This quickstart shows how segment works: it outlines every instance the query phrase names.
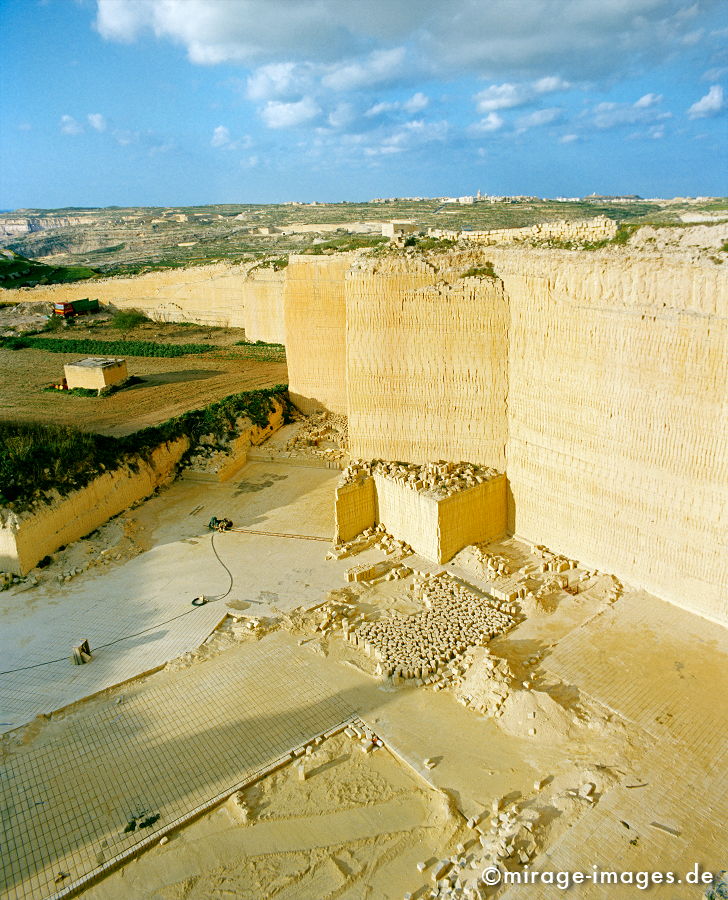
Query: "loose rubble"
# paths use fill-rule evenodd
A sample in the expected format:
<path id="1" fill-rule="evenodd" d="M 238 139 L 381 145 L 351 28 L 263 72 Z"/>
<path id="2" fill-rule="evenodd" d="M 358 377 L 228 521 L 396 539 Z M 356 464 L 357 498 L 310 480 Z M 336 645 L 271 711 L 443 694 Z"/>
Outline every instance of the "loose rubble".
<path id="1" fill-rule="evenodd" d="M 324 411 L 312 414 L 302 419 L 302 424 L 295 435 L 285 443 L 285 451 L 295 454 L 312 455 L 322 456 L 329 459 L 344 459 L 347 453 L 348 443 L 348 425 L 346 416 Z"/>
<path id="2" fill-rule="evenodd" d="M 391 479 L 415 491 L 427 494 L 437 499 L 442 499 L 458 492 L 475 486 L 501 474 L 493 468 L 465 462 L 454 463 L 441 461 L 421 465 L 381 460 L 366 461 L 355 458 L 343 472 L 339 484 L 343 486 L 373 475 L 380 475 Z"/>
<path id="3" fill-rule="evenodd" d="M 346 632 L 353 626 L 359 623 L 363 618 L 355 603 L 350 602 L 330 596 L 324 603 L 310 609 L 297 608 L 283 618 L 282 625 L 293 634 L 313 635 L 319 637 L 327 637 L 332 633 L 340 631 Z"/>
<path id="4" fill-rule="evenodd" d="M 494 656 L 487 648 L 477 648 L 468 652 L 446 675 L 436 688 L 448 686 L 452 688 L 457 700 L 464 706 L 484 715 L 497 717 L 503 714 L 503 705 L 510 695 L 514 681 L 514 675 L 507 661 Z"/>
<path id="5" fill-rule="evenodd" d="M 387 532 L 383 523 L 363 531 L 350 541 L 337 544 L 327 555 L 326 559 L 342 559 L 362 552 L 371 548 L 376 548 L 381 550 L 396 561 L 412 554 L 414 550 L 405 542 L 397 539 Z"/>

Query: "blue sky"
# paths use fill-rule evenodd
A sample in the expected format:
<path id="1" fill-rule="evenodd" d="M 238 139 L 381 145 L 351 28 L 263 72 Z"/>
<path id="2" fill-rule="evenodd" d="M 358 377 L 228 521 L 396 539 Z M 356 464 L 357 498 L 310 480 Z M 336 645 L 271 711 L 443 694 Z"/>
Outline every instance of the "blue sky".
<path id="1" fill-rule="evenodd" d="M 359 200 L 382 196 L 432 196 L 470 193 L 558 195 L 637 193 L 645 197 L 728 194 L 728 2 L 722 0 L 283 0 L 0 0 L 2 28 L 0 208 Z"/>

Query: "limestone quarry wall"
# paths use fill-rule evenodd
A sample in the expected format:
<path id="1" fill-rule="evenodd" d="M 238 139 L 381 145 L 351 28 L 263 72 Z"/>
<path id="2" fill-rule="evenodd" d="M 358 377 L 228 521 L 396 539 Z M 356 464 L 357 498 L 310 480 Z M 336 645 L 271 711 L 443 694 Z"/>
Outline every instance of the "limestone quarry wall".
<path id="1" fill-rule="evenodd" d="M 616 250 L 595 253 L 494 247 L 422 261 L 416 257 L 375 260 L 360 264 L 347 275 L 346 373 L 351 454 L 409 461 L 464 459 L 506 469 L 509 487 L 509 529 L 719 622 L 728 622 L 728 271 L 708 261 Z M 452 274 L 491 260 L 503 287 L 488 279 L 461 279 Z M 342 328 L 339 306 L 328 326 Z M 296 356 L 288 333 L 292 381 Z M 306 390 L 317 390 L 313 377 Z"/>
<path id="2" fill-rule="evenodd" d="M 247 267 L 223 264 L 155 272 L 129 278 L 119 277 L 62 285 L 52 285 L 1 291 L 2 299 L 9 301 L 71 301 L 88 297 L 99 299 L 102 304 L 110 303 L 119 308 L 138 308 L 154 319 L 161 321 L 190 322 L 214 326 L 245 327 L 244 285 L 247 277 Z"/>
<path id="3" fill-rule="evenodd" d="M 260 340 L 269 343 L 285 344 L 285 329 L 283 292 L 285 277 L 285 269 L 277 271 L 269 267 L 252 269 L 243 284 L 242 303 L 244 307 L 244 326 L 247 340 L 255 341 Z"/>
<path id="4" fill-rule="evenodd" d="M 462 549 L 470 544 L 490 542 L 504 536 L 508 527 L 507 504 L 507 478 L 503 475 L 482 483 L 475 487 L 452 494 L 438 503 L 439 562 L 447 562 Z"/>
<path id="5" fill-rule="evenodd" d="M 247 339 L 284 344 L 283 289 L 285 270 L 246 265 L 216 264 L 157 272 L 129 278 L 118 277 L 64 285 L 51 285 L 0 291 L 2 301 L 66 302 L 89 297 L 99 299 L 102 304 L 111 304 L 118 308 L 138 308 L 156 321 L 187 322 L 212 326 L 245 328 Z"/>
<path id="6" fill-rule="evenodd" d="M 507 473 L 512 494 L 509 527 L 519 535 L 547 545 L 703 615 L 728 624 L 728 279 L 720 267 L 679 260 L 604 255 L 490 250 L 489 254 L 510 298 L 510 328 Z"/>
<path id="7" fill-rule="evenodd" d="M 349 272 L 346 287 L 346 367 L 350 449 L 353 457 L 390 459 L 421 463 L 444 458 L 454 461 L 466 460 L 504 470 L 507 435 L 506 402 L 508 386 L 508 303 L 500 280 L 458 277 L 465 268 L 452 272 L 436 269 L 424 261 L 395 257 Z"/>
<path id="8" fill-rule="evenodd" d="M 377 520 L 377 499 L 374 479 L 370 477 L 360 482 L 337 486 L 335 497 L 335 542 L 345 542 L 349 541 L 366 529 L 373 526 Z"/>
<path id="9" fill-rule="evenodd" d="M 511 244 L 515 242 L 544 241 L 545 240 L 594 242 L 613 239 L 616 234 L 618 225 L 615 221 L 603 216 L 599 216 L 590 219 L 573 221 L 565 220 L 541 223 L 520 228 L 510 228 L 476 231 L 478 230 L 453 232 L 448 230 L 431 229 L 432 236 L 449 237 L 485 244 Z"/>
<path id="10" fill-rule="evenodd" d="M 88 534 L 106 521 L 152 493 L 163 482 L 171 476 L 190 443 L 186 437 L 162 445 L 154 450 L 148 462 L 139 461 L 135 468 L 128 467 L 101 475 L 85 487 L 63 497 L 34 513 L 20 516 L 12 514 L 0 525 L 0 570 L 21 574 L 27 573 L 43 558 L 59 548 Z"/>
<path id="11" fill-rule="evenodd" d="M 619 248 L 592 253 L 474 246 L 471 250 L 439 256 L 388 256 L 362 261 L 351 255 L 293 257 L 284 272 L 247 275 L 243 267 L 213 266 L 89 284 L 3 292 L 3 299 L 72 299 L 91 295 L 122 305 L 172 312 L 174 302 L 187 316 L 210 316 L 216 324 L 232 324 L 233 308 L 244 326 L 250 304 L 252 339 L 271 339 L 281 324 L 277 277 L 283 286 L 283 319 L 292 397 L 304 410 L 320 406 L 348 415 L 352 455 L 409 461 L 466 460 L 505 469 L 508 480 L 509 530 L 728 625 L 728 268 L 686 253 L 671 255 Z M 468 268 L 491 261 L 500 280 L 460 277 Z"/>
<path id="12" fill-rule="evenodd" d="M 421 556 L 439 563 L 447 562 L 461 549 L 471 543 L 488 542 L 504 535 L 507 527 L 506 478 L 500 476 L 439 500 L 426 493 L 417 491 L 384 476 L 374 475 L 361 481 L 340 486 L 335 490 L 336 542 L 349 541 L 365 529 L 381 523 L 392 536 L 408 544 Z"/>
<path id="13" fill-rule="evenodd" d="M 377 524 L 382 523 L 388 532 L 396 538 L 409 544 L 416 552 L 427 559 L 440 562 L 438 501 L 428 495 L 408 488 L 391 479 L 376 474 L 373 478 L 376 485 L 377 509 Z"/>
<path id="14" fill-rule="evenodd" d="M 345 274 L 351 264 L 351 254 L 338 254 L 334 256 L 292 256 L 286 269 L 284 295 L 285 339 L 289 372 L 289 393 L 291 400 L 306 413 L 321 407 L 337 413 L 347 413 L 346 382 L 346 329 Z"/>

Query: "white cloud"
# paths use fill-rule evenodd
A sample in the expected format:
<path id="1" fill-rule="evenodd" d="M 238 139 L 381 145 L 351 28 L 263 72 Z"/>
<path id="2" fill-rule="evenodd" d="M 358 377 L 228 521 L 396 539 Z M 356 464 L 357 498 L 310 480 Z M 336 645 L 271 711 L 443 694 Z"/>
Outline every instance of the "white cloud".
<path id="1" fill-rule="evenodd" d="M 305 97 L 296 102 L 268 101 L 261 113 L 263 120 L 269 128 L 276 129 L 295 127 L 310 121 L 315 118 L 321 113 L 321 109 L 313 98 Z"/>
<path id="2" fill-rule="evenodd" d="M 369 118 L 378 116 L 384 113 L 397 111 L 401 110 L 410 114 L 422 111 L 429 105 L 429 99 L 423 92 L 417 92 L 407 100 L 403 101 L 380 102 L 375 104 L 365 111 L 364 115 Z"/>
<path id="3" fill-rule="evenodd" d="M 653 93 L 648 93 L 639 98 L 633 105 L 635 109 L 644 109 L 649 108 L 658 104 L 662 101 L 663 97 L 662 95 Z"/>
<path id="4" fill-rule="evenodd" d="M 221 124 L 214 129 L 211 141 L 211 146 L 219 148 L 228 145 L 231 141 L 229 129 Z"/>
<path id="5" fill-rule="evenodd" d="M 688 118 L 693 119 L 703 118 L 716 115 L 725 108 L 724 95 L 723 88 L 719 85 L 712 85 L 709 89 L 708 93 L 698 100 L 688 110 Z"/>
<path id="6" fill-rule="evenodd" d="M 703 38 L 705 33 L 703 29 L 700 29 L 690 32 L 682 36 L 681 43 L 686 46 L 693 46 L 699 43 Z"/>
<path id="7" fill-rule="evenodd" d="M 365 155 L 370 156 L 389 155 L 409 151 L 428 144 L 445 140 L 449 131 L 449 122 L 445 120 L 431 122 L 422 119 L 407 122 L 382 138 L 376 146 L 369 146 L 364 149 Z"/>
<path id="8" fill-rule="evenodd" d="M 278 61 L 298 54 L 309 58 L 332 61 L 341 54 L 350 55 L 357 50 L 358 42 L 348 25 L 347 9 L 338 9 L 334 0 L 319 0 L 315 3 L 292 3 L 287 0 L 142 0 L 97 0 L 96 28 L 106 39 L 129 42 L 146 32 L 184 46 L 191 62 L 202 65 L 213 65 L 229 62 L 247 64 Z"/>
<path id="9" fill-rule="evenodd" d="M 589 113 L 592 124 L 602 131 L 626 125 L 642 123 L 646 124 L 672 118 L 672 113 L 659 110 L 663 98 L 661 94 L 647 93 L 632 103 L 603 102 L 596 105 Z"/>
<path id="10" fill-rule="evenodd" d="M 266 65 L 259 68 L 248 78 L 246 94 L 250 99 L 258 101 L 284 97 L 294 93 L 300 93 L 302 87 L 308 86 L 308 73 L 303 72 L 303 68 L 292 62 L 285 62 Z"/>
<path id="11" fill-rule="evenodd" d="M 572 85 L 558 76 L 544 76 L 531 83 L 506 83 L 490 86 L 474 96 L 478 112 L 483 113 L 512 108 L 528 104 L 545 94 L 569 89 Z"/>
<path id="12" fill-rule="evenodd" d="M 399 108 L 399 104 L 395 102 L 380 102 L 375 104 L 364 112 L 365 117 L 375 117 L 387 112 L 395 110 Z"/>
<path id="13" fill-rule="evenodd" d="M 402 104 L 402 109 L 409 113 L 416 113 L 426 108 L 429 104 L 429 99 L 423 92 L 417 92 Z"/>
<path id="14" fill-rule="evenodd" d="M 233 141 L 229 128 L 223 125 L 220 125 L 214 128 L 210 144 L 212 147 L 227 150 L 249 149 L 254 143 L 248 134 L 239 139 Z"/>
<path id="15" fill-rule="evenodd" d="M 475 95 L 476 107 L 479 113 L 484 113 L 515 107 L 527 103 L 530 95 L 524 86 L 508 83 L 497 85 L 492 85 Z"/>
<path id="16" fill-rule="evenodd" d="M 99 113 L 90 113 L 87 117 L 90 126 L 97 131 L 102 132 L 106 130 L 107 124 L 105 117 Z"/>
<path id="17" fill-rule="evenodd" d="M 330 126 L 335 129 L 340 129 L 345 128 L 353 122 L 356 114 L 352 105 L 346 102 L 343 102 L 336 105 L 327 117 L 327 121 Z"/>
<path id="18" fill-rule="evenodd" d="M 536 92 L 540 94 L 566 90 L 570 88 L 572 85 L 558 76 L 546 76 L 534 82 L 533 87 Z"/>
<path id="19" fill-rule="evenodd" d="M 372 52 L 369 56 L 364 59 L 332 66 L 322 79 L 322 83 L 325 87 L 338 91 L 356 90 L 371 87 L 395 80 L 403 71 L 405 56 L 405 50 L 401 46 L 388 50 L 380 50 Z"/>
<path id="20" fill-rule="evenodd" d="M 664 124 L 658 124 L 652 126 L 645 130 L 632 133 L 628 136 L 628 140 L 660 140 L 664 138 L 666 133 Z"/>
<path id="21" fill-rule="evenodd" d="M 541 127 L 556 121 L 561 117 L 563 110 L 558 107 L 552 107 L 534 111 L 534 112 L 520 117 L 517 121 L 517 132 L 521 133 L 534 127 Z"/>
<path id="22" fill-rule="evenodd" d="M 74 117 L 67 114 L 61 115 L 60 124 L 60 129 L 63 134 L 72 135 L 78 135 L 84 131 L 83 127 Z"/>
<path id="23" fill-rule="evenodd" d="M 497 131 L 503 127 L 504 123 L 504 119 L 496 112 L 491 112 L 478 122 L 471 126 L 469 130 L 474 133 L 485 133 Z"/>
<path id="24" fill-rule="evenodd" d="M 110 39 L 127 42 L 134 40 L 143 28 L 150 23 L 153 4 L 138 0 L 129 2 L 114 2 L 114 0 L 99 0 L 97 15 L 96 26 L 102 36 Z"/>
<path id="25" fill-rule="evenodd" d="M 701 79 L 705 81 L 716 81 L 722 79 L 728 72 L 728 65 L 723 67 L 718 67 L 712 68 L 703 73 Z"/>
<path id="26" fill-rule="evenodd" d="M 559 143 L 566 144 L 572 143 L 580 140 L 579 135 L 572 133 L 564 135 L 559 139 Z"/>
<path id="27" fill-rule="evenodd" d="M 654 63 L 704 37 L 699 17 L 721 2 L 686 5 L 686 0 L 566 0 L 556 5 L 553 0 L 480 0 L 420 0 L 414 8 L 411 0 L 322 0 L 183 0 L 97 0 L 96 26 L 101 35 L 109 40 L 132 41 L 146 32 L 184 47 L 190 60 L 198 64 L 241 63 L 249 66 L 294 61 L 327 65 L 333 84 L 340 90 L 358 89 L 372 83 L 372 78 L 407 78 L 414 68 L 447 76 L 470 72 L 485 77 L 507 79 L 550 78 L 557 68 L 565 77 L 584 79 L 627 71 L 633 62 Z M 371 63 L 383 54 L 398 53 L 407 45 L 412 65 L 383 64 L 388 75 L 377 74 Z M 356 62 L 366 47 L 370 57 Z"/>

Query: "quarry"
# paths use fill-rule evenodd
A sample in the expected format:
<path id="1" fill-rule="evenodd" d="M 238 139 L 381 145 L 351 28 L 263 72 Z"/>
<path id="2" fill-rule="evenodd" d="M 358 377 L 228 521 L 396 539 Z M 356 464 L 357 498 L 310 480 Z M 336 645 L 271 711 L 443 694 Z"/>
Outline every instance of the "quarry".
<path id="1" fill-rule="evenodd" d="M 179 265 L 0 289 L 0 634 L 0 771 L 2 847 L 0 896 L 10 898 L 321 900 L 559 897 L 565 886 L 538 873 L 569 873 L 574 897 L 641 897 L 641 872 L 655 898 L 724 897 L 728 800 L 728 222 L 714 203 L 707 221 L 671 221 L 664 206 L 646 224 L 610 218 L 610 209 L 579 207 L 568 220 L 529 202 L 529 214 L 478 223 L 470 206 L 423 215 L 413 202 L 390 208 L 317 208 L 305 222 L 304 210 L 231 209 L 12 214 L 0 219 L 12 266 L 22 251 L 47 266 L 84 265 L 102 242 L 111 260 L 120 229 L 149 227 L 180 248 Z M 221 247 L 243 226 L 258 256 L 191 261 L 185 246 L 209 225 Z M 97 297 L 101 310 L 53 325 L 52 306 Z M 131 267 L 136 241 L 116 261 Z M 68 391 L 48 389 L 65 372 Z"/>

